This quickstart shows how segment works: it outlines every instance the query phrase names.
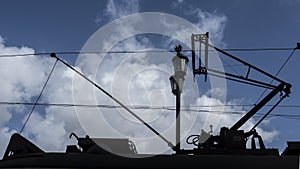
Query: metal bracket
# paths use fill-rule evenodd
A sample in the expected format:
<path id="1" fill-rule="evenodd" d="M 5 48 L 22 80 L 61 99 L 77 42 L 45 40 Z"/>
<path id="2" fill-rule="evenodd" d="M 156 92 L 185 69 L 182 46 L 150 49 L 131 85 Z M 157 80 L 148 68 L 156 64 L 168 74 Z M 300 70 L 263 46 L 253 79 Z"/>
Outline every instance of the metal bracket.
<path id="1" fill-rule="evenodd" d="M 204 67 L 200 66 L 199 68 L 194 70 L 193 73 L 195 74 L 199 74 L 199 75 L 203 74 L 205 77 L 205 83 L 207 80 L 207 75 L 208 73 L 206 67 Z"/>

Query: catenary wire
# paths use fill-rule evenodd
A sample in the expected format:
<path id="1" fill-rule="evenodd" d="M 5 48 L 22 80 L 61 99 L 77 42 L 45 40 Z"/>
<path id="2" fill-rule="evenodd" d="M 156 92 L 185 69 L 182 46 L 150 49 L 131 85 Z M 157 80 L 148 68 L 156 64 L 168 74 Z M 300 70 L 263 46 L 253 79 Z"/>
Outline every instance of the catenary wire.
<path id="1" fill-rule="evenodd" d="M 296 50 L 295 48 L 243 48 L 245 49 L 239 48 L 241 49 L 235 48 L 231 48 L 233 49 L 225 49 L 223 50 L 230 51 L 265 51 L 284 50 L 293 50 L 289 57 L 287 59 L 281 67 L 276 75 L 276 77 L 283 68 Z M 164 52 L 175 52 L 172 50 L 153 50 L 149 51 L 117 51 L 99 52 L 82 52 L 55 52 L 58 54 L 91 54 L 110 53 L 139 53 Z M 51 53 L 49 52 L 44 52 L 44 53 L 26 54 L 1 55 L 0 56 L 1 57 L 13 57 L 24 56 L 43 55 L 47 55 Z M 192 51 L 190 50 L 183 50 L 183 52 Z M 29 119 L 27 119 L 24 125 L 25 126 L 28 120 Z M 39 105 L 40 104 L 35 104 L 32 110 L 34 109 L 35 105 Z M 32 111 L 29 115 L 30 118 Z M 67 106 L 65 105 L 59 105 L 61 106 Z M 21 131 L 21 133 L 23 129 L 22 127 Z M 73 106 L 77 106 L 79 105 L 75 105 Z M 52 105 L 53 107 L 54 106 L 56 105 Z M 37 101 L 39 98 L 38 96 L 38 98 Z M 51 105 L 47 105 L 50 106 L 51 106 Z"/>
<path id="2" fill-rule="evenodd" d="M 57 54 L 64 55 L 68 54 L 72 55 L 85 54 L 109 54 L 128 53 L 157 53 L 172 52 L 176 52 L 173 50 L 151 50 L 137 51 L 133 50 L 131 51 L 127 50 L 129 51 L 92 51 L 88 52 L 72 51 L 67 51 L 55 52 Z M 278 51 L 295 50 L 295 48 L 230 48 L 226 49 L 222 49 L 222 50 L 227 51 L 238 51 L 243 52 L 250 51 L 248 52 L 255 51 Z M 2 54 L 1 53 L 0 58 L 15 57 L 33 56 L 44 55 L 48 55 L 54 52 L 39 52 L 41 53 L 32 53 L 14 54 Z M 183 50 L 181 51 L 183 52 L 190 52 L 193 50 L 187 49 Z M 212 50 L 210 51 L 215 51 L 213 50 Z"/>
<path id="3" fill-rule="evenodd" d="M 236 73 L 237 75 L 242 76 L 238 71 L 234 69 L 234 67 L 230 65 L 227 61 L 224 61 L 226 60 L 222 58 L 222 57 L 220 57 L 221 61 L 225 63 L 227 67 L 228 67 Z"/>
<path id="4" fill-rule="evenodd" d="M 0 105 L 28 105 L 45 106 L 66 107 L 75 107 L 96 108 L 105 108 L 110 109 L 110 108 L 114 109 L 121 108 L 120 106 L 114 105 L 99 105 L 83 104 L 79 104 L 59 103 L 40 103 L 20 102 L 0 102 Z M 206 107 L 227 106 L 251 106 L 250 104 L 248 105 L 221 105 L 201 106 L 181 106 L 183 107 L 181 111 L 186 112 L 195 112 L 210 113 L 214 114 L 231 115 L 242 115 L 246 112 L 244 111 L 213 111 L 197 109 L 189 108 L 185 108 L 188 107 Z M 137 105 L 133 105 L 131 106 L 127 106 L 128 108 L 133 109 L 157 110 L 161 110 L 174 111 L 176 110 L 174 106 L 149 106 Z M 270 117 L 282 117 L 287 118 L 296 119 L 300 120 L 300 114 L 270 114 Z M 294 108 L 300 108 L 300 105 L 283 105 L 277 107 L 282 107 L 289 108 L 287 107 Z M 255 116 L 263 116 L 264 114 L 259 113 Z M 272 105 L 265 105 L 268 106 L 274 106 Z"/>
<path id="5" fill-rule="evenodd" d="M 281 66 L 275 75 L 276 78 L 285 66 L 287 63 L 291 58 L 295 52 L 297 48 L 294 48 L 290 54 L 289 54 L 287 58 Z M 261 94 L 257 100 L 255 104 L 257 104 L 262 97 L 263 97 L 267 90 L 268 89 L 264 89 L 264 90 Z M 271 85 L 273 83 L 274 79 L 272 79 L 269 84 Z"/>
<path id="6" fill-rule="evenodd" d="M 39 106 L 48 106 L 67 107 L 102 107 L 113 108 L 117 108 L 120 106 L 111 105 L 87 104 L 80 104 L 62 103 L 37 103 L 35 104 Z M 255 104 L 218 104 L 214 105 L 198 105 L 180 106 L 183 107 L 224 107 L 246 107 L 255 106 Z M 0 105 L 33 105 L 36 103 L 31 102 L 12 102 L 0 101 Z M 175 106 L 151 106 L 137 105 L 133 105 L 131 106 L 126 106 L 129 107 L 136 108 L 143 107 L 147 107 L 153 109 L 161 109 L 162 107 L 165 108 L 171 108 Z M 279 105 L 276 107 L 289 108 L 300 108 L 300 105 Z M 270 107 L 275 105 L 269 104 L 268 105 L 264 105 Z"/>

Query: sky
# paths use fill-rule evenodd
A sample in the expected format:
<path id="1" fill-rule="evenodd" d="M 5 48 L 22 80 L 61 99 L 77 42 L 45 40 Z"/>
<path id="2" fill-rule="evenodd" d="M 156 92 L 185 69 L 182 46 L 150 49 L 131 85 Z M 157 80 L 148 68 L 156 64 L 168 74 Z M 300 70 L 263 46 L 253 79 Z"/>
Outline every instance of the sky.
<path id="1" fill-rule="evenodd" d="M 210 33 L 210 43 L 222 48 L 294 48 L 300 40 L 299 0 L 251 1 L 238 1 L 172 0 L 160 1 L 141 0 L 77 1 L 66 0 L 56 1 L 27 1 L 5 0 L 0 2 L 0 55 L 73 51 L 87 52 L 92 51 L 119 51 L 172 50 L 175 45 L 181 43 L 184 49 L 189 48 L 191 33 Z M 116 54 L 62 55 L 58 56 L 94 81 L 126 105 L 158 106 L 157 107 L 169 106 L 175 108 L 175 98 L 170 91 L 169 76 L 173 74 L 172 61 L 175 52 L 157 52 L 159 53 Z M 37 106 L 21 134 L 46 151 L 64 151 L 67 144 L 73 144 L 77 141 L 68 138 L 69 134 L 74 132 L 81 136 L 88 134 L 95 137 L 126 137 L 134 141 L 140 153 L 160 153 L 171 152 L 166 144 L 133 117 L 121 109 L 47 106 Z M 200 134 L 201 129 L 209 131 L 209 124 L 213 124 L 214 135 L 218 133 L 220 127 L 233 125 L 242 115 L 223 114 L 222 116 L 206 112 L 247 112 L 251 107 L 238 105 L 255 104 L 264 89 L 227 81 L 219 81 L 212 77 L 205 84 L 203 76 L 196 77 L 195 83 L 190 68 L 186 78 L 182 95 L 182 109 L 189 109 L 182 111 L 182 147 L 193 148 L 184 142 L 188 134 Z M 0 102 L 35 102 L 56 60 L 46 55 L 36 55 L 23 57 L 0 57 Z M 65 66 L 58 62 L 39 101 L 41 103 L 99 104 L 108 105 L 117 104 Z M 279 117 L 265 119 L 256 129 L 262 136 L 268 148 L 278 148 L 281 152 L 286 146 L 286 141 L 300 140 L 299 129 L 299 116 L 294 119 Z M 0 153 L 2 154 L 12 134 L 20 131 L 32 107 L 24 105 L 12 105 L 0 104 Z M 271 113 L 278 114 L 299 115 L 300 83 L 298 76 L 299 51 L 296 51 L 278 75 L 279 78 L 293 85 L 291 95 L 280 104 L 288 107 L 278 107 Z M 291 52 L 292 51 L 231 51 L 234 55 L 274 75 L 276 74 Z M 175 111 L 166 110 L 132 109 L 141 117 L 168 139 L 174 141 L 174 127 Z M 231 60 L 220 59 L 224 70 L 242 75 L 246 68 Z M 258 121 L 260 117 L 253 117 L 241 128 L 247 131 Z M 252 77 L 269 83 L 271 79 L 253 73 Z M 218 107 L 208 106 L 219 104 L 228 104 L 233 106 Z M 211 58 L 218 58 L 215 52 L 210 52 Z M 276 96 L 269 104 L 274 104 L 280 96 Z M 147 20 L 143 18 L 150 14 L 153 18 Z M 266 113 L 269 107 L 265 107 L 260 113 Z M 143 30 L 151 30 L 147 33 L 137 34 Z M 209 61 L 213 67 L 218 62 Z M 191 53 L 187 52 L 185 53 L 191 60 Z M 190 111 L 195 108 L 202 111 Z M 154 31 L 150 28 L 161 28 Z"/>

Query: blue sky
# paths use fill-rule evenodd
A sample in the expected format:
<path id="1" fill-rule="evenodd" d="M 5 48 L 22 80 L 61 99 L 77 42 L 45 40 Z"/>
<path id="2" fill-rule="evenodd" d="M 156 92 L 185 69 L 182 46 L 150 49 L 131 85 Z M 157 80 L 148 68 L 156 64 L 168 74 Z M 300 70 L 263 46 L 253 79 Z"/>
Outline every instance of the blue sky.
<path id="1" fill-rule="evenodd" d="M 126 15 L 139 12 L 159 12 L 171 14 L 185 19 L 190 22 L 212 31 L 212 41 L 223 48 L 242 48 L 295 47 L 300 40 L 299 32 L 300 28 L 300 4 L 300 0 L 250 1 L 239 1 L 235 0 L 223 1 L 186 0 L 172 1 L 150 1 L 145 0 L 137 1 L 73 1 L 69 0 L 53 1 L 28 1 L 6 0 L 0 2 L 0 26 L 1 46 L 0 54 L 30 53 L 69 51 L 80 51 L 88 39 L 99 29 L 113 20 Z M 0 101 L 11 101 L 24 102 L 33 101 L 37 96 L 47 74 L 51 68 L 54 61 L 46 57 L 37 58 L 6 60 L 1 62 L 7 66 L 0 68 L 1 81 L 3 86 Z M 30 136 L 34 142 L 41 144 L 45 149 L 53 150 L 46 144 L 61 144 L 55 149 L 61 150 L 65 143 L 59 142 L 48 143 L 43 137 L 60 137 L 65 139 L 64 135 L 68 135 L 73 126 L 75 131 L 82 132 L 79 124 L 71 113 L 75 111 L 71 109 L 38 107 L 34 120 L 31 124 L 37 124 L 29 127 L 25 135 Z M 262 125 L 262 130 L 271 135 L 267 145 L 271 147 L 278 147 L 282 150 L 288 140 L 300 140 L 300 135 L 298 134 L 299 120 L 294 120 L 282 118 L 270 118 Z M 42 101 L 49 102 L 72 102 L 72 93 L 69 88 L 72 84 L 72 79 L 74 75 L 63 66 L 59 65 L 57 72 L 49 86 Z M 291 51 L 261 51 L 257 52 L 231 52 L 237 56 L 273 74 L 277 72 Z M 2 105 L 2 109 L 5 113 L 0 121 L 1 132 L 7 137 L 5 141 L 0 141 L 0 148 L 4 148 L 11 133 L 18 131 L 25 116 L 28 112 L 30 107 L 8 107 Z M 283 101 L 282 105 L 299 105 L 300 93 L 298 73 L 299 54 L 297 50 L 294 55 L 280 73 L 279 77 L 293 85 L 291 96 Z M 244 104 L 255 103 L 257 99 L 263 90 L 253 87 L 243 86 L 239 88 L 239 84 L 227 82 L 227 102 Z M 160 47 L 156 43 L 146 42 L 141 43 L 144 37 L 127 39 L 114 49 L 140 49 L 148 44 L 152 47 Z M 46 121 L 49 125 L 53 124 L 57 128 L 51 128 L 54 132 L 49 135 L 38 135 L 40 125 L 44 127 Z M 284 114 L 297 114 L 300 108 L 277 108 L 273 113 Z M 76 56 L 69 57 L 64 54 L 63 59 L 74 65 L 76 60 Z M 60 121 L 55 115 L 54 111 L 69 112 L 70 116 L 64 115 L 59 115 Z M 145 40 L 156 42 L 162 37 L 148 36 Z M 113 68 L 104 66 L 103 71 L 114 72 Z M 199 88 L 203 82 L 203 78 L 199 78 L 198 83 Z M 11 96 L 4 91 L 14 92 L 15 96 Z M 172 49 L 165 44 L 162 48 Z M 132 45 L 126 47 L 125 43 Z M 68 93 L 71 97 L 65 97 Z"/>

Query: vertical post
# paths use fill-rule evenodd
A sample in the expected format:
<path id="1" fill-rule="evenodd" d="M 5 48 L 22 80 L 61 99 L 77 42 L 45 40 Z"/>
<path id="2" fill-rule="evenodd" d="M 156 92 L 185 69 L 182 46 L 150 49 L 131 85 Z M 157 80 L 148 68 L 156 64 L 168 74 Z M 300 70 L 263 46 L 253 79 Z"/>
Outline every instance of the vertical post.
<path id="1" fill-rule="evenodd" d="M 193 74 L 194 80 L 195 82 L 195 78 L 196 66 L 194 65 L 196 65 L 195 61 L 196 63 L 195 58 L 196 57 L 195 50 L 195 36 L 196 35 L 192 34 L 191 39 L 192 54 L 192 64 Z"/>
<path id="2" fill-rule="evenodd" d="M 204 35 L 205 39 L 205 68 L 208 69 L 208 37 L 209 39 L 208 35 L 209 36 L 208 32 Z"/>
<path id="3" fill-rule="evenodd" d="M 180 133 L 181 135 L 180 128 L 181 128 L 180 125 L 181 121 L 180 110 L 181 94 L 180 88 L 179 87 L 177 83 L 177 89 L 178 89 L 176 93 L 176 151 L 177 155 L 179 153 L 181 148 L 180 143 L 180 137 L 181 139 Z"/>
<path id="4" fill-rule="evenodd" d="M 175 135 L 176 133 L 175 140 L 176 143 L 174 148 L 177 154 L 181 152 L 180 143 L 180 133 L 181 135 L 180 128 L 180 121 L 181 117 L 180 114 L 180 110 L 181 94 L 183 86 L 184 78 L 187 73 L 188 61 L 188 57 L 183 55 L 180 53 L 181 51 L 182 46 L 181 45 L 175 46 L 175 51 L 177 52 L 176 56 L 174 56 L 172 60 L 174 68 L 175 75 L 171 76 L 170 80 L 172 89 L 172 93 L 176 96 L 176 117 L 175 122 L 176 128 Z M 175 87 L 176 85 L 176 89 Z"/>

